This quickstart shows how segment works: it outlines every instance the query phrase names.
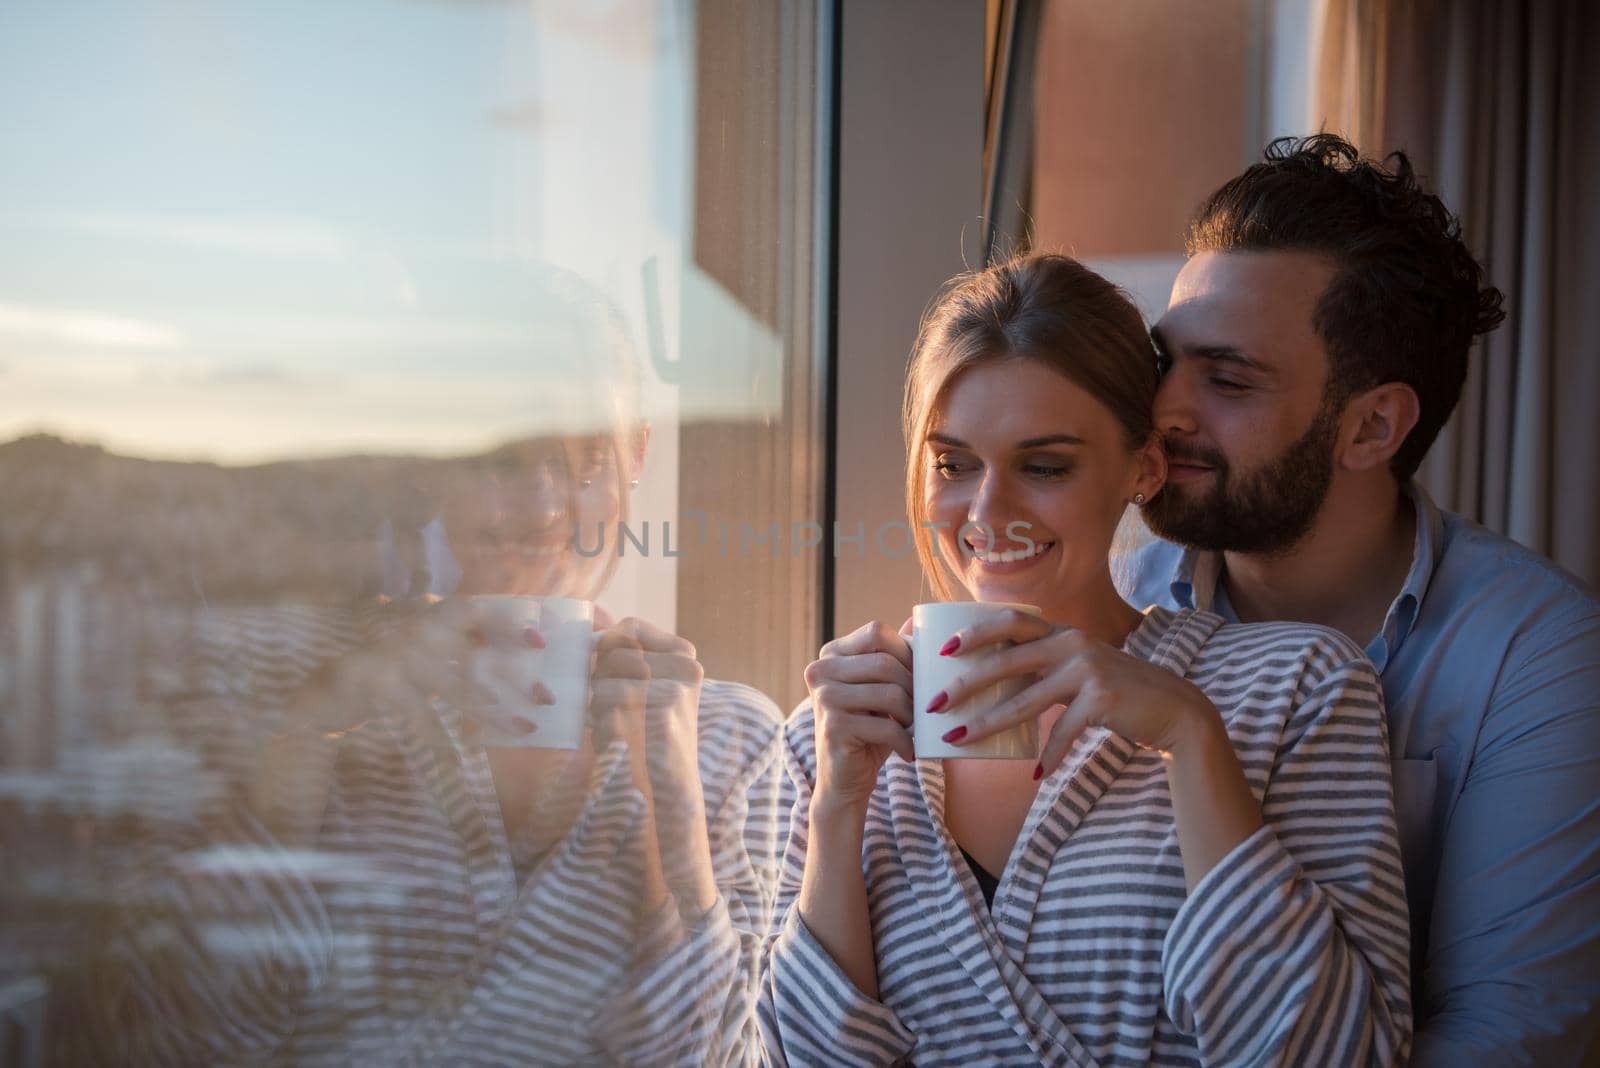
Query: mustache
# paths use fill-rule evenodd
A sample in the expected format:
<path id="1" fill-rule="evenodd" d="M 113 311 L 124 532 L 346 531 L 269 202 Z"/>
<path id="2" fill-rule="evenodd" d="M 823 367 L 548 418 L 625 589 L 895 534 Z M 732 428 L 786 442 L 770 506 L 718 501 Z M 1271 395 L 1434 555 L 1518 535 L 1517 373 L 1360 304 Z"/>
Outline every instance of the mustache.
<path id="1" fill-rule="evenodd" d="M 1162 446 L 1169 462 L 1190 463 L 1221 469 L 1227 466 L 1226 458 L 1219 450 L 1191 444 L 1179 445 L 1168 439 L 1163 439 Z"/>

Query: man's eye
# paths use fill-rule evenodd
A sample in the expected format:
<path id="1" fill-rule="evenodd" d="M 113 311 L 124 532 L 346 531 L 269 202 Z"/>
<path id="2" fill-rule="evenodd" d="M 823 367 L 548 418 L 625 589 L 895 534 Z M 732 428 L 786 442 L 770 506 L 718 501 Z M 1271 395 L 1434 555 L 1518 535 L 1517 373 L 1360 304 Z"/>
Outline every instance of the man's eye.
<path id="1" fill-rule="evenodd" d="M 1156 368 L 1159 376 L 1164 376 L 1171 370 L 1173 363 L 1171 357 L 1163 353 L 1158 352 L 1156 356 Z"/>
<path id="2" fill-rule="evenodd" d="M 1212 377 L 1209 381 L 1212 386 L 1220 390 L 1227 392 L 1244 392 L 1250 387 L 1245 383 L 1226 378 Z"/>

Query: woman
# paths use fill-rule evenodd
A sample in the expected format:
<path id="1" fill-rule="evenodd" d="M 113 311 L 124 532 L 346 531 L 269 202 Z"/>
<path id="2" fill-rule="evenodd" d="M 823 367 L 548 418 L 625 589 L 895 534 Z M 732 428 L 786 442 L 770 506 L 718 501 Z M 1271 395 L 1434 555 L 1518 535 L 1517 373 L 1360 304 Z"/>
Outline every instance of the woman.
<path id="1" fill-rule="evenodd" d="M 548 374 L 538 382 L 553 431 L 465 459 L 403 464 L 380 542 L 385 598 L 356 612 L 341 606 L 210 608 L 192 620 L 199 667 L 183 702 L 247 731 L 269 722 L 252 768 L 237 770 L 246 803 L 192 828 L 187 842 L 165 844 L 175 867 L 146 882 L 154 916 L 184 937 L 118 942 L 117 988 L 75 999 L 94 1008 L 72 1041 L 118 1052 L 122 1063 L 212 1063 L 259 1059 L 297 1063 L 731 1064 L 753 1059 L 756 943 L 770 924 L 777 838 L 779 716 L 772 702 L 748 687 L 705 679 L 691 644 L 643 621 L 597 619 L 586 733 L 577 751 L 492 744 L 533 727 L 486 706 L 469 670 L 481 649 L 543 646 L 541 626 L 507 622 L 480 594 L 595 599 L 616 566 L 615 531 L 643 465 L 646 442 L 631 359 L 609 308 L 564 274 L 550 280 L 543 326 L 572 345 L 569 375 Z M 238 932 L 232 953 L 214 950 L 216 937 Z M 535 680 L 529 699 L 549 699 Z"/>
<path id="2" fill-rule="evenodd" d="M 774 928 L 764 954 L 760 1019 L 767 1055 L 786 1064 L 1113 1064 L 1401 1064 L 1410 1038 L 1407 928 L 1379 690 L 1373 670 L 1352 644 L 1332 631 L 1295 625 L 1227 626 L 1209 613 L 1134 610 L 1115 594 L 1107 558 L 1120 515 L 1160 490 L 1166 467 L 1149 415 L 1158 374 L 1138 312 L 1114 287 L 1067 257 L 1034 254 L 959 279 L 928 312 L 908 369 L 905 411 L 909 515 L 938 540 L 918 544 L 925 572 L 947 600 L 955 583 L 974 600 L 1036 604 L 1043 617 L 1014 612 L 959 632 L 943 652 L 959 657 L 1003 641 L 1014 642 L 929 703 L 930 714 L 1005 676 L 1026 679 L 1026 690 L 945 740 L 967 744 L 1009 724 L 1037 718 L 1045 741 L 1040 762 L 914 760 L 908 629 L 874 622 L 826 646 L 805 673 L 810 696 L 784 731 L 792 807 Z M 1025 531 L 1026 544 L 973 532 Z"/>

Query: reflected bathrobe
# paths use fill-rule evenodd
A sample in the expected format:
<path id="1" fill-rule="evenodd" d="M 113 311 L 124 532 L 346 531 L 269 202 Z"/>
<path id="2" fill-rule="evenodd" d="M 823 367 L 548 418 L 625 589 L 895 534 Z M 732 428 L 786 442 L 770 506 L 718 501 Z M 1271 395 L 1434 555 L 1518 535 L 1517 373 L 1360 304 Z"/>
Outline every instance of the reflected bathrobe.
<path id="1" fill-rule="evenodd" d="M 1381 696 L 1374 670 L 1354 645 L 1334 631 L 1294 624 L 1226 626 L 1212 614 L 1151 608 L 1123 648 L 1194 681 L 1218 707 L 1266 822 L 1187 893 L 1163 759 L 1101 728 L 1086 733 L 1040 789 L 1003 872 L 991 912 L 944 824 L 945 781 L 940 761 L 887 759 L 867 814 L 863 855 L 881 997 L 865 998 L 807 929 L 795 906 L 804 866 L 816 755 L 812 709 L 803 704 L 785 728 L 789 825 L 773 931 L 764 945 L 759 1016 L 766 1057 L 786 1065 L 961 1065 L 1282 1064 L 1403 1064 L 1410 1037 L 1407 913 L 1397 843 Z"/>
<path id="2" fill-rule="evenodd" d="M 571 794 L 572 828 L 530 873 L 515 869 L 485 751 L 463 740 L 461 713 L 439 704 L 436 719 L 403 711 L 375 716 L 328 746 L 309 736 L 299 776 L 276 784 L 285 795 L 327 775 L 333 783 L 310 848 L 285 849 L 244 806 L 220 802 L 151 842 L 122 888 L 139 920 L 114 939 L 61 1023 L 75 1063 L 180 1064 L 739 1065 L 756 1061 L 755 1001 L 759 945 L 770 921 L 779 835 L 779 711 L 767 697 L 744 685 L 707 679 L 701 690 L 697 722 L 701 777 L 717 898 L 709 912 L 685 916 L 672 903 L 641 916 L 644 805 L 621 741 L 598 753 L 586 789 Z M 362 641 L 360 629 L 343 613 L 275 607 L 208 610 L 179 624 L 184 670 L 164 685 L 172 709 L 185 708 L 175 732 L 233 780 L 246 778 L 275 715 L 313 670 Z"/>

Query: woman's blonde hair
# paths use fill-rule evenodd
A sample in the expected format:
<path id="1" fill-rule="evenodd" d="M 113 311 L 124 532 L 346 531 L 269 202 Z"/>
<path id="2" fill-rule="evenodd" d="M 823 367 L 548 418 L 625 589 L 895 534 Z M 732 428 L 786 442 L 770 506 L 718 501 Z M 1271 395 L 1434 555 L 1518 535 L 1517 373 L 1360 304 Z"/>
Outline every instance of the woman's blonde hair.
<path id="1" fill-rule="evenodd" d="M 934 557 L 929 539 L 920 536 L 928 515 L 921 450 L 936 408 L 951 382 L 969 367 L 994 361 L 1030 359 L 1058 372 L 1106 406 L 1124 428 L 1130 451 L 1147 443 L 1154 428 L 1151 414 L 1158 378 L 1156 355 L 1138 309 L 1119 288 L 1073 259 L 1055 253 L 1029 253 L 952 279 L 934 300 L 924 316 L 908 365 L 902 415 L 906 452 L 906 501 L 920 564 L 940 598 L 952 598 L 952 573 Z"/>

